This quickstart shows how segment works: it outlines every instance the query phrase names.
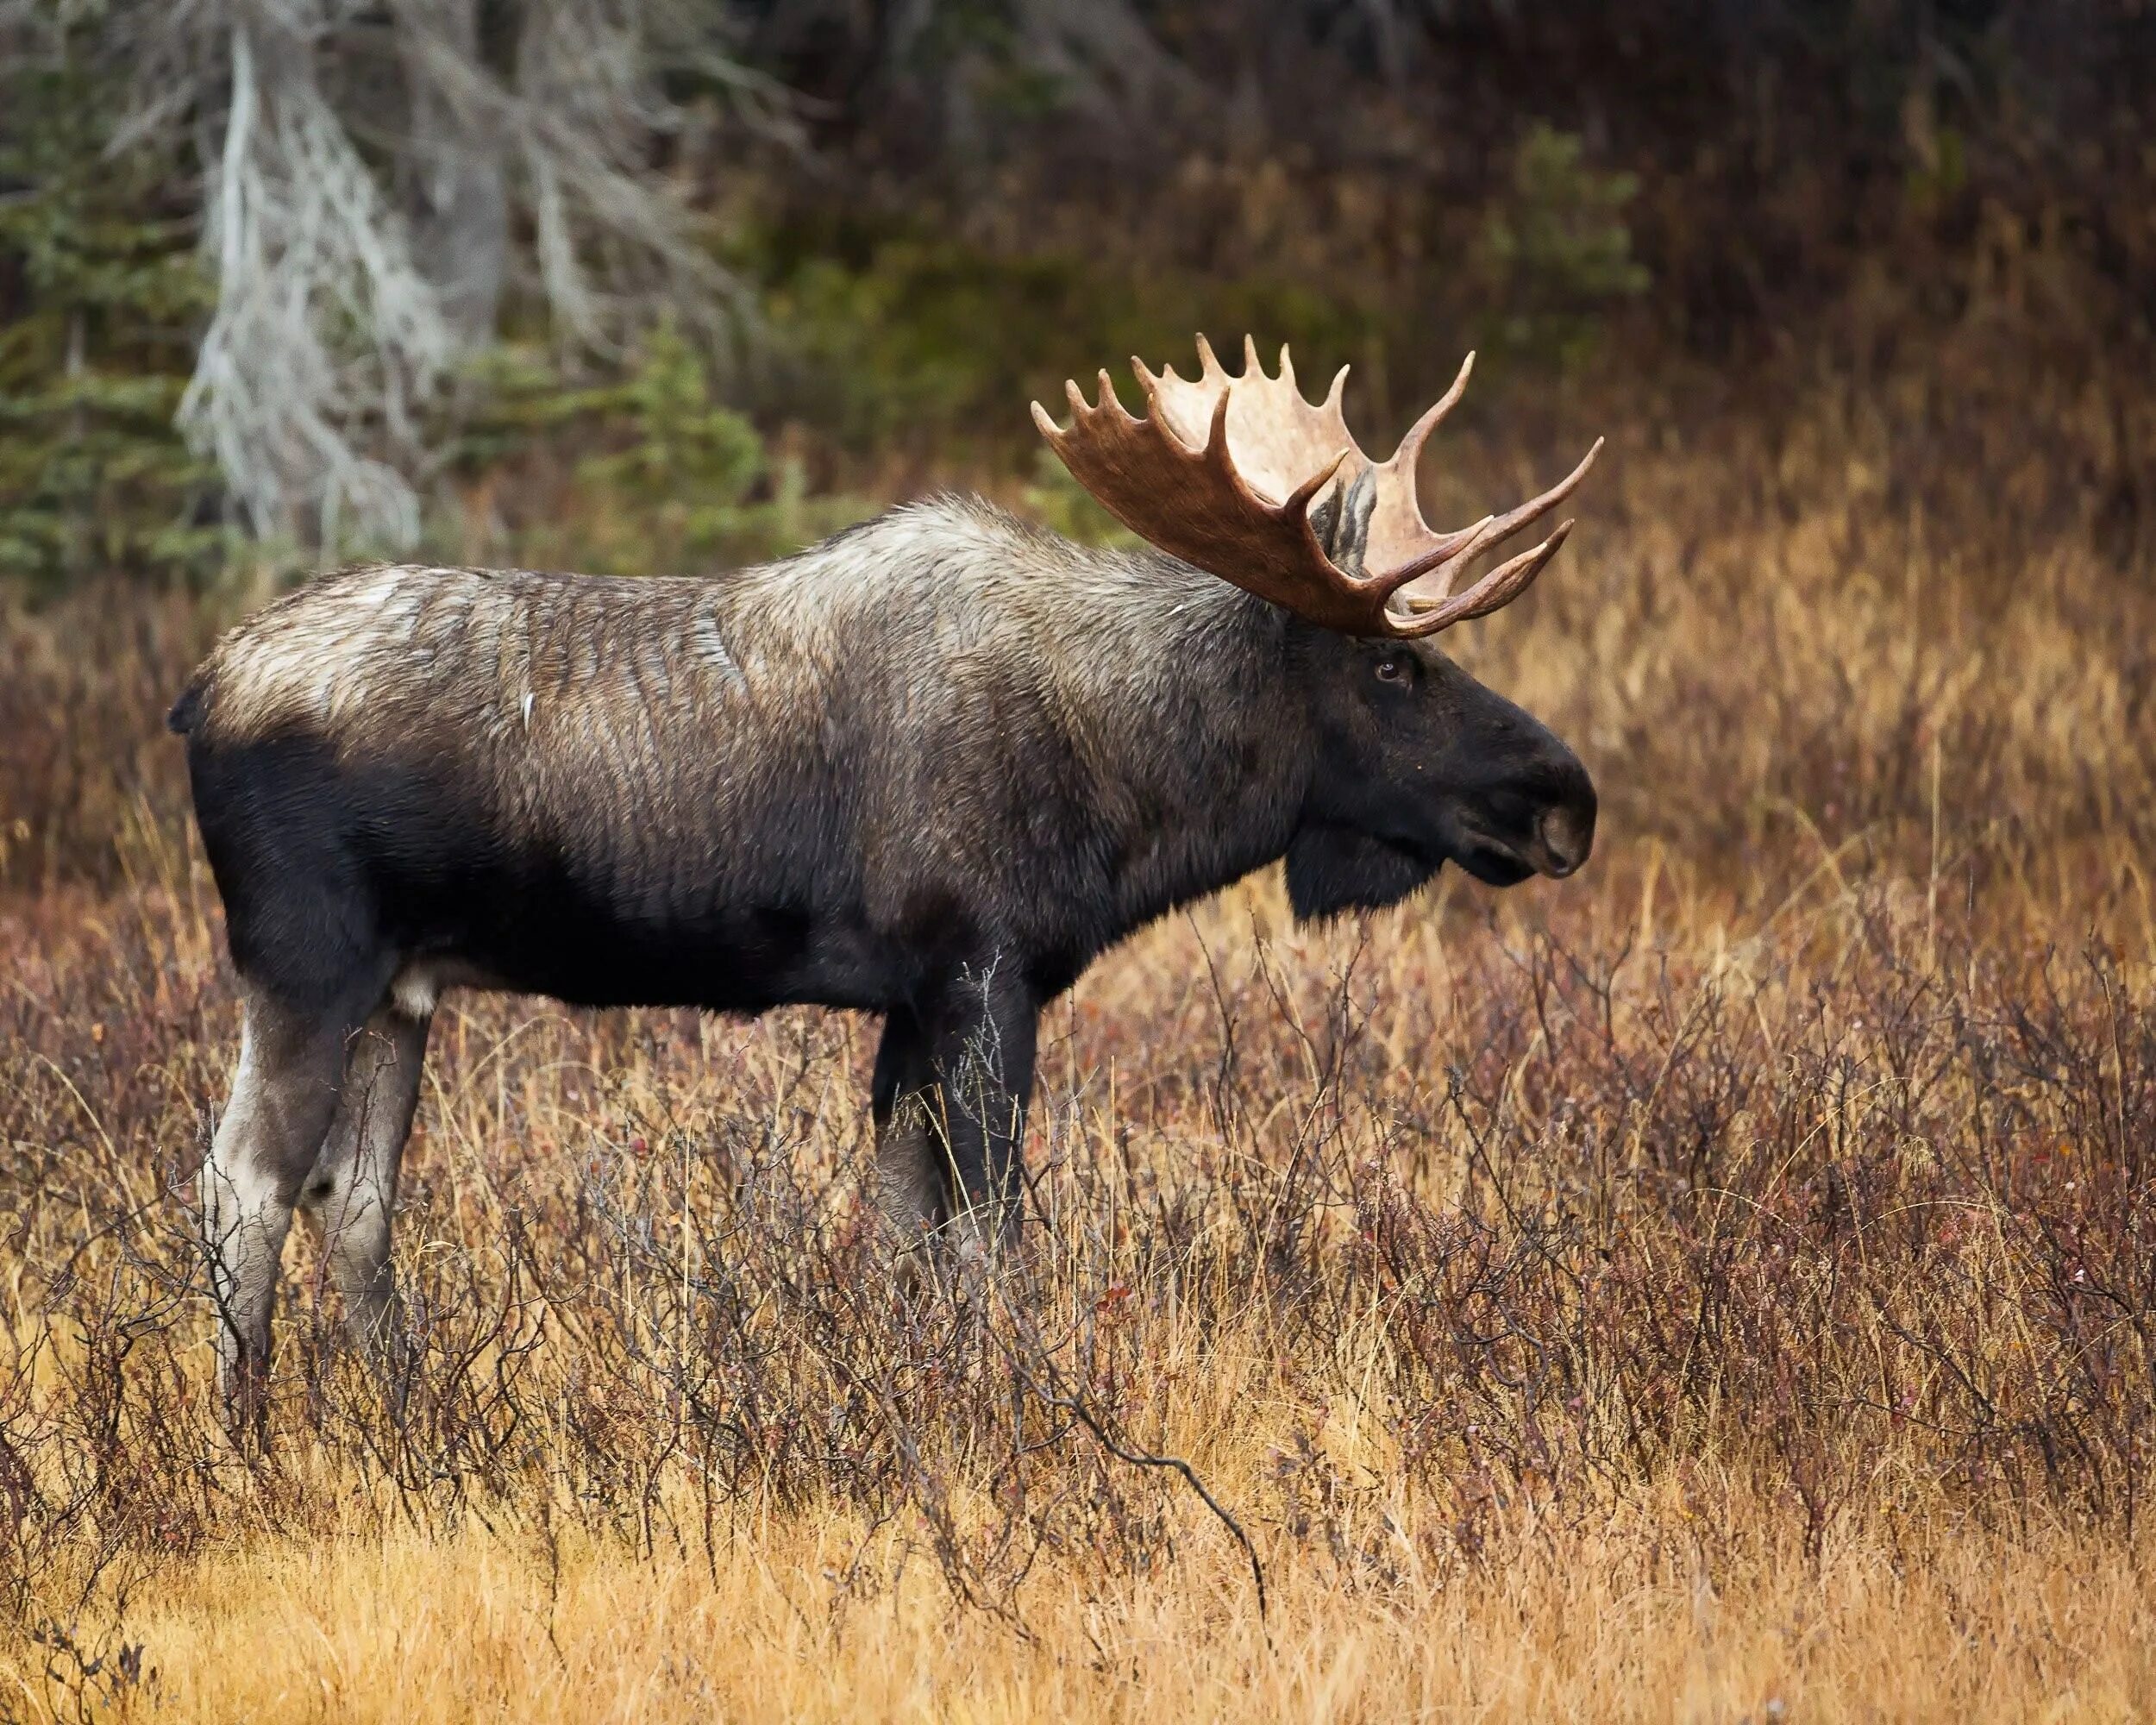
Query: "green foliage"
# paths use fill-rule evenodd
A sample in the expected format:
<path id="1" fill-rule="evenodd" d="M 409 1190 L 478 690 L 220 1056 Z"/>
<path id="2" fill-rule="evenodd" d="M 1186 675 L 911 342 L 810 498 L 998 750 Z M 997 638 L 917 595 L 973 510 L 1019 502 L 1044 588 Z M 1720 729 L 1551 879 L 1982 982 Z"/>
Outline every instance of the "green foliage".
<path id="1" fill-rule="evenodd" d="M 1029 398 L 1059 405 L 1065 377 L 1089 378 L 1106 355 L 1137 354 L 1190 367 L 1194 331 L 1231 343 L 1248 329 L 1307 354 L 1362 356 L 1378 345 L 1381 320 L 1347 295 L 1279 279 L 1228 280 L 1169 271 L 1138 278 L 1125 265 L 1053 252 L 1006 256 L 948 236 L 902 234 L 860 243 L 858 235 L 819 235 L 796 255 L 764 258 L 766 331 L 790 373 L 790 405 L 856 448 L 931 450 L 940 465 L 1000 465 L 1036 446 L 1025 409 Z"/>
<path id="2" fill-rule="evenodd" d="M 1051 450 L 1043 446 L 1036 453 L 1033 479 L 1022 492 L 1025 511 L 1049 530 L 1083 544 L 1138 547 L 1141 539 L 1117 521 L 1075 478 Z"/>
<path id="3" fill-rule="evenodd" d="M 185 226 L 158 213 L 151 167 L 105 155 L 97 84 L 76 70 L 17 67 L 0 81 L 0 295 L 20 302 L 0 324 L 0 572 L 41 593 L 93 571 L 203 577 L 224 559 L 231 537 L 216 521 L 216 474 L 191 455 L 172 423 L 210 293 Z"/>
<path id="4" fill-rule="evenodd" d="M 1484 216 L 1473 258 L 1493 307 L 1483 345 L 1501 351 L 1573 366 L 1589 356 L 1599 340 L 1605 315 L 1614 304 L 1639 296 L 1649 284 L 1649 273 L 1635 258 L 1625 214 L 1639 187 L 1630 173 L 1601 173 L 1586 166 L 1579 137 L 1538 123 L 1525 135 L 1514 154 L 1508 196 Z"/>
<path id="5" fill-rule="evenodd" d="M 765 468 L 762 439 L 747 418 L 712 401 L 706 367 L 669 322 L 652 331 L 636 371 L 612 390 L 602 392 L 602 411 L 611 411 L 630 435 L 622 448 L 584 459 L 577 471 L 584 483 L 611 490 L 628 505 L 648 512 L 662 525 L 663 536 L 693 553 L 706 552 L 743 530 L 749 492 Z"/>
<path id="6" fill-rule="evenodd" d="M 574 476 L 575 499 L 534 535 L 554 557 L 605 572 L 637 573 L 740 562 L 784 555 L 868 513 L 865 501 L 843 496 L 811 497 L 802 462 L 790 455 L 774 459 L 749 419 L 715 400 L 705 361 L 670 323 L 650 331 L 632 367 L 619 379 L 594 385 L 568 383 L 534 349 L 505 346 L 485 356 L 471 374 L 479 405 L 470 413 L 456 450 L 460 466 L 471 476 L 544 451 L 567 457 Z"/>
<path id="7" fill-rule="evenodd" d="M 858 264 L 839 256 L 812 256 L 773 288 L 766 304 L 771 328 L 792 360 L 808 373 L 808 386 L 846 441 L 862 448 L 945 433 L 1003 439 L 1025 410 L 1011 385 L 1040 363 L 1042 329 L 1063 325 L 1078 309 L 1077 273 L 1066 260 L 1051 257 L 991 260 L 956 242 L 903 238 L 884 243 Z"/>

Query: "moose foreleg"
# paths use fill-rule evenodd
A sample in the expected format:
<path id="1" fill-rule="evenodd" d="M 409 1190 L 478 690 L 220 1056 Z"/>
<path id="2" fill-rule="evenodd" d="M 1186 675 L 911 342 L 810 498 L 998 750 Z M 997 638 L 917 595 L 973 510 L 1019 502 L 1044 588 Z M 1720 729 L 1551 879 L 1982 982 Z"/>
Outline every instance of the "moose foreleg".
<path id="1" fill-rule="evenodd" d="M 929 1062 L 926 1039 L 917 1016 L 901 1007 L 889 1013 L 876 1057 L 872 1083 L 872 1112 L 875 1131 L 877 1203 L 899 1245 L 912 1246 L 950 1219 L 949 1157 L 931 1126 L 934 1076 Z"/>
<path id="2" fill-rule="evenodd" d="M 1018 1220 L 1025 1108 L 1033 1077 L 1037 1005 L 1030 989 L 987 969 L 962 971 L 919 1009 L 895 1007 L 887 1015 L 872 1079 L 872 1107 L 876 1135 L 876 1199 L 898 1245 L 909 1248 L 941 1232 L 960 1210 L 969 1211 L 984 1237 L 1007 1237 Z"/>
<path id="3" fill-rule="evenodd" d="M 937 1088 L 931 1107 L 932 1131 L 944 1149 L 958 1204 L 974 1212 L 984 1235 L 1007 1238 L 1016 1228 L 1021 1195 L 1020 1166 L 1025 1108 L 1033 1080 L 1038 1004 L 1028 983 L 993 965 L 963 969 L 945 989 L 924 1025 Z"/>

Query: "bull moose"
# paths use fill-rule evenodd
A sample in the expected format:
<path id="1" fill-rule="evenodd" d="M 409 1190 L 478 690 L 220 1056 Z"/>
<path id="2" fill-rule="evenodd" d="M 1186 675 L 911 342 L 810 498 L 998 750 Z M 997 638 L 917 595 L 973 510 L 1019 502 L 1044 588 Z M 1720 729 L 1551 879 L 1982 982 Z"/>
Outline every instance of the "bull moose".
<path id="1" fill-rule="evenodd" d="M 715 577 L 624 579 L 403 565 L 356 567 L 318 580 L 241 623 L 220 641 L 172 710 L 244 999 L 239 1065 L 198 1183 L 228 1418 L 259 1414 L 277 1268 L 296 1206 L 318 1217 L 352 1325 L 372 1339 L 394 1329 L 391 1213 L 436 1002 L 451 987 L 525 991 L 583 1005 L 680 1005 L 733 1013 L 806 1002 L 884 1014 L 871 1094 L 881 1208 L 905 1235 L 968 1216 L 1009 1226 L 1039 1012 L 1106 949 L 1158 915 L 1281 858 L 1298 918 L 1393 905 L 1452 861 L 1493 885 L 1576 871 L 1590 850 L 1596 797 L 1579 760 L 1542 724 L 1455 667 L 1429 637 L 1514 599 L 1556 554 L 1572 523 L 1455 593 L 1476 559 L 1570 495 L 1595 457 L 1532 502 L 1451 533 L 1430 529 L 1416 500 L 1415 461 L 1427 436 L 1463 392 L 1473 358 L 1382 464 L 1358 448 L 1340 411 L 1344 367 L 1319 405 L 1255 354 L 1231 375 L 1200 337 L 1195 380 L 1135 364 L 1144 414 L 1070 386 L 1068 430 L 1033 406 L 1043 435 L 1081 483 L 1151 549 L 1083 549 L 974 499 L 942 496 L 899 507 L 792 557 Z"/>

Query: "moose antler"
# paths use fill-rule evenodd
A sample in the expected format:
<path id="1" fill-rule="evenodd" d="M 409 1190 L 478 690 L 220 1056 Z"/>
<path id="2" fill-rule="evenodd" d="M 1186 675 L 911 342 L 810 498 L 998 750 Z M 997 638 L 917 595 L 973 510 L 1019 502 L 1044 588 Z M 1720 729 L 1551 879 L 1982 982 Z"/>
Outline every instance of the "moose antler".
<path id="1" fill-rule="evenodd" d="M 1073 475 L 1121 522 L 1155 545 L 1323 627 L 1363 636 L 1419 638 L 1501 607 L 1526 588 L 1560 548 L 1574 524 L 1566 519 L 1542 543 L 1495 568 L 1457 597 L 1451 588 L 1473 560 L 1561 503 L 1582 481 L 1602 446 L 1599 439 L 1576 468 L 1557 486 L 1508 512 L 1445 534 L 1430 529 L 1416 499 L 1415 463 L 1426 439 L 1463 393 L 1474 361 L 1470 353 L 1449 391 L 1416 421 L 1388 461 L 1373 464 L 1348 430 L 1339 405 L 1348 367 L 1341 367 L 1321 405 L 1304 399 L 1283 346 L 1278 378 L 1267 376 L 1248 336 L 1243 373 L 1228 375 L 1203 336 L 1197 337 L 1201 373 L 1192 381 L 1131 361 L 1146 396 L 1146 416 L 1135 418 L 1122 408 L 1103 369 L 1098 403 L 1088 403 L 1075 381 L 1065 385 L 1074 418 L 1067 431 L 1036 401 L 1035 423 Z M 1313 514 L 1312 503 L 1330 482 L 1337 490 Z"/>

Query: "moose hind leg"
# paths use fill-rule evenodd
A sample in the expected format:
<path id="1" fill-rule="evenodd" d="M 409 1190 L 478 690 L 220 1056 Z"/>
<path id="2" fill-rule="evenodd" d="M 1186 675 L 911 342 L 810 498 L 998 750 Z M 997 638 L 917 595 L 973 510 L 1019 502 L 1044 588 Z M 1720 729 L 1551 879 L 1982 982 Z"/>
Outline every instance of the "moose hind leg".
<path id="1" fill-rule="evenodd" d="M 398 1330 L 399 1316 L 391 1260 L 392 1218 L 401 1162 L 418 1098 L 431 1013 L 412 1014 L 394 1000 L 375 1013 L 348 1045 L 335 1113 L 298 1201 L 322 1229 L 329 1276 L 344 1302 L 348 1328 L 362 1346 L 373 1352 L 385 1346 Z"/>
<path id="2" fill-rule="evenodd" d="M 334 1112 L 342 1063 L 345 1026 L 340 1016 L 298 1012 L 257 992 L 245 1002 L 241 1052 L 230 1097 L 200 1174 L 200 1196 L 210 1294 L 217 1314 L 218 1393 L 226 1420 L 238 1433 L 261 1422 L 275 1285 L 295 1200 L 323 1141 Z"/>

